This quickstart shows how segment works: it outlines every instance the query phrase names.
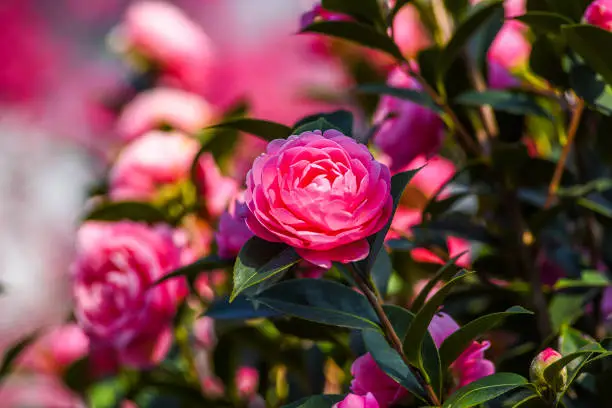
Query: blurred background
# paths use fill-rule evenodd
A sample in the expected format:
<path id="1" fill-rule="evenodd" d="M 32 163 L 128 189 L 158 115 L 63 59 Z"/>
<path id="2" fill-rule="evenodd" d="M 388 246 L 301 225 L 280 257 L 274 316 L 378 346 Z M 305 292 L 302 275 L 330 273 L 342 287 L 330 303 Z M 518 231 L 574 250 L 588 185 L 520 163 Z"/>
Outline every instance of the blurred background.
<path id="1" fill-rule="evenodd" d="M 135 86 L 130 79 L 130 70 L 109 48 L 109 34 L 122 18 L 130 0 L 1 0 L 0 5 L 0 166 L 0 286 L 0 350 L 4 350 L 22 336 L 38 328 L 63 322 L 70 313 L 70 296 L 68 281 L 75 227 L 84 207 L 88 191 L 103 173 L 118 141 L 115 130 L 116 109 L 113 101 Z M 186 11 L 193 20 L 201 25 L 213 44 L 214 63 L 208 78 L 200 93 L 221 113 L 241 98 L 249 101 L 252 116 L 287 123 L 322 107 L 306 96 L 309 89 L 323 89 L 328 93 L 345 81 L 341 69 L 332 62 L 313 53 L 308 38 L 292 35 L 299 29 L 299 16 L 313 4 L 308 0 L 178 0 L 173 3 Z"/>

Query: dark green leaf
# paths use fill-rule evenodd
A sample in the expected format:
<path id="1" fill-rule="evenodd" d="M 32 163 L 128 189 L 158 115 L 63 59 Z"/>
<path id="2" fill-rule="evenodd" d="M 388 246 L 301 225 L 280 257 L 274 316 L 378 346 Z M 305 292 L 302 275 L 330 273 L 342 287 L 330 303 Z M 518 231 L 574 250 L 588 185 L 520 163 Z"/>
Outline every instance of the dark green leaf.
<path id="1" fill-rule="evenodd" d="M 543 34 L 552 34 L 561 35 L 561 26 L 572 23 L 572 21 L 562 15 L 556 13 L 539 11 L 533 11 L 515 18 L 515 19 L 523 22 L 531 27 L 536 33 Z"/>
<path id="2" fill-rule="evenodd" d="M 62 378 L 63 382 L 72 390 L 80 394 L 84 393 L 89 387 L 91 385 L 92 379 L 90 375 L 90 362 L 87 356 L 73 362 L 64 372 Z"/>
<path id="3" fill-rule="evenodd" d="M 482 92 L 471 91 L 460 95 L 454 100 L 455 103 L 468 106 L 473 106 L 477 107 L 486 105 L 490 106 L 495 110 L 520 115 L 532 115 L 546 117 L 552 120 L 551 114 L 541 107 L 532 96 L 526 93 L 521 93 L 517 92 L 489 90 Z"/>
<path id="4" fill-rule="evenodd" d="M 443 111 L 431 98 L 430 96 L 425 93 L 416 90 L 405 88 L 392 87 L 382 84 L 365 84 L 357 87 L 356 91 L 363 93 L 373 94 L 388 95 L 400 99 L 410 101 L 428 108 L 438 113 L 442 113 Z"/>
<path id="5" fill-rule="evenodd" d="M 536 74 L 547 80 L 557 87 L 564 88 L 569 87 L 569 79 L 565 71 L 562 63 L 562 59 L 565 53 L 565 47 L 545 36 L 538 36 L 533 44 L 529 62 L 531 70 Z"/>
<path id="6" fill-rule="evenodd" d="M 4 358 L 0 367 L 0 382 L 9 374 L 13 364 L 22 352 L 31 344 L 37 339 L 38 333 L 36 332 L 31 334 L 19 341 L 8 349 L 6 351 L 4 354 Z"/>
<path id="7" fill-rule="evenodd" d="M 472 37 L 468 44 L 468 48 L 469 56 L 475 60 L 476 67 L 477 69 L 484 70 L 487 65 L 489 49 L 505 22 L 503 8 L 497 8 L 486 20 Z"/>
<path id="8" fill-rule="evenodd" d="M 149 223 L 166 223 L 167 219 L 164 213 L 156 207 L 148 203 L 142 202 L 126 202 L 110 202 L 104 203 L 98 206 L 85 216 L 85 220 L 106 221 L 113 221 L 128 220 Z"/>
<path id="9" fill-rule="evenodd" d="M 269 242 L 257 237 L 253 237 L 243 245 L 235 262 L 233 276 L 234 284 L 230 300 L 231 301 L 238 295 L 245 290 L 288 269 L 299 262 L 301 258 L 297 254 L 294 249 L 283 244 Z"/>
<path id="10" fill-rule="evenodd" d="M 570 288 L 578 288 L 601 287 L 607 287 L 612 285 L 612 283 L 605 275 L 598 271 L 594 270 L 588 271 L 582 271 L 580 279 L 572 279 L 564 278 L 560 279 L 555 283 L 554 288 L 556 290 L 560 290 Z"/>
<path id="11" fill-rule="evenodd" d="M 440 348 L 440 354 L 442 369 L 444 371 L 452 364 L 471 343 L 475 339 L 501 323 L 506 317 L 519 314 L 533 314 L 533 313 L 519 306 L 514 306 L 503 312 L 489 314 L 472 321 L 450 335 L 442 344 Z"/>
<path id="12" fill-rule="evenodd" d="M 283 406 L 283 408 L 331 408 L 335 404 L 343 400 L 345 396 L 341 395 L 333 395 L 321 395 L 306 397 L 296 402 Z"/>
<path id="13" fill-rule="evenodd" d="M 594 297 L 595 293 L 591 291 L 587 292 L 579 293 L 560 293 L 554 296 L 549 305 L 549 312 L 554 333 L 556 333 L 563 325 L 572 323 L 584 313 L 584 307 L 588 301 Z"/>
<path id="14" fill-rule="evenodd" d="M 388 376 L 408 390 L 415 396 L 426 402 L 426 394 L 411 370 L 402 359 L 398 352 L 390 346 L 384 337 L 379 331 L 369 330 L 364 330 L 362 334 L 366 349 L 370 353 L 380 369 L 384 371 Z"/>
<path id="15" fill-rule="evenodd" d="M 563 326 L 559 338 L 559 350 L 562 355 L 568 355 L 578 350 L 587 345 L 594 343 L 594 340 L 589 338 L 581 332 L 573 328 L 568 326 Z"/>
<path id="16" fill-rule="evenodd" d="M 502 1 L 497 0 L 476 6 L 473 11 L 461 24 L 456 30 L 454 34 L 440 55 L 438 60 L 437 69 L 437 76 L 438 82 L 441 82 L 454 61 L 464 49 L 470 39 L 481 27 L 485 23 L 502 9 L 503 14 Z"/>
<path id="17" fill-rule="evenodd" d="M 248 118 L 236 118 L 238 119 L 233 119 L 226 122 L 210 126 L 205 129 L 226 128 L 234 129 L 257 136 L 266 141 L 270 141 L 276 139 L 283 139 L 291 135 L 291 128 L 282 124 L 277 123 L 264 120 Z"/>
<path id="18" fill-rule="evenodd" d="M 344 110 L 337 110 L 329 113 L 319 113 L 305 117 L 296 123 L 293 127 L 293 134 L 299 134 L 305 131 L 318 129 L 323 131 L 329 129 L 335 129 L 339 130 L 344 134 L 348 136 L 353 136 L 353 124 L 354 120 L 353 115 L 351 112 Z M 325 120 L 318 125 L 323 127 L 312 127 L 316 125 L 311 124 L 311 122 L 315 122 L 320 119 Z"/>
<path id="19" fill-rule="evenodd" d="M 218 320 L 245 320 L 278 316 L 279 312 L 275 311 L 264 305 L 255 301 L 250 300 L 244 296 L 239 296 L 230 303 L 228 297 L 216 300 L 210 305 L 206 311 L 205 315 Z"/>
<path id="20" fill-rule="evenodd" d="M 581 56 L 588 65 L 601 75 L 608 84 L 612 84 L 612 55 L 601 51 L 601 44 L 612 44 L 612 33 L 591 25 L 570 25 L 562 27 L 562 31 L 568 43 L 573 50 Z"/>
<path id="21" fill-rule="evenodd" d="M 225 268 L 233 265 L 234 263 L 233 259 L 229 260 L 220 258 L 216 255 L 210 255 L 200 259 L 188 265 L 182 267 L 164 276 L 154 283 L 153 286 L 176 277 L 185 277 L 191 279 L 195 278 L 202 272 Z"/>
<path id="22" fill-rule="evenodd" d="M 417 297 L 412 304 L 411 311 L 416 312 L 421 309 L 429 295 L 439 281 L 445 281 L 456 275 L 457 272 L 456 261 L 467 252 L 462 252 L 462 253 L 450 259 L 437 271 L 435 276 L 431 278 L 419 293 Z"/>
<path id="23" fill-rule="evenodd" d="M 256 297 L 258 301 L 280 312 L 304 319 L 326 324 L 357 329 L 372 329 L 379 330 L 378 319 L 373 309 L 364 296 L 348 287 L 328 280 L 306 279 L 296 279 L 282 282 L 264 291 Z"/>
<path id="24" fill-rule="evenodd" d="M 384 249 L 379 252 L 377 257 L 372 268 L 371 274 L 373 282 L 375 286 L 383 297 L 385 297 L 387 293 L 389 281 L 393 270 L 392 266 L 391 259 L 388 252 Z"/>
<path id="25" fill-rule="evenodd" d="M 458 276 L 452 279 L 430 298 L 417 313 L 408 331 L 404 345 L 404 351 L 409 362 L 419 367 L 423 367 L 422 354 L 422 346 L 430 323 L 433 317 L 443 303 L 446 297 L 455 286 L 472 273 L 466 273 Z"/>
<path id="26" fill-rule="evenodd" d="M 386 34 L 380 33 L 368 26 L 360 23 L 341 21 L 325 21 L 314 23 L 303 29 L 301 33 L 319 33 L 355 42 L 361 45 L 388 53 L 400 61 L 404 60 L 401 52 L 398 47 Z"/>
<path id="27" fill-rule="evenodd" d="M 357 20 L 375 25 L 380 27 L 384 27 L 384 22 L 379 4 L 377 0 L 362 0 L 358 1 L 350 0 L 322 0 L 321 4 L 324 9 L 341 13 L 351 16 Z"/>
<path id="28" fill-rule="evenodd" d="M 523 377 L 517 374 L 511 373 L 499 373 L 485 377 L 473 382 L 466 386 L 459 389 L 444 402 L 443 408 L 470 408 L 491 400 L 500 396 L 519 387 L 527 385 L 528 381 Z"/>
<path id="29" fill-rule="evenodd" d="M 370 253 L 366 259 L 356 263 L 357 269 L 364 277 L 371 270 L 376 258 L 384 243 L 385 237 L 390 228 L 392 220 L 404 190 L 407 185 L 420 169 L 412 170 L 396 174 L 391 179 L 391 194 L 393 198 L 393 210 L 389 220 L 386 225 L 382 230 L 368 238 L 370 249 Z"/>

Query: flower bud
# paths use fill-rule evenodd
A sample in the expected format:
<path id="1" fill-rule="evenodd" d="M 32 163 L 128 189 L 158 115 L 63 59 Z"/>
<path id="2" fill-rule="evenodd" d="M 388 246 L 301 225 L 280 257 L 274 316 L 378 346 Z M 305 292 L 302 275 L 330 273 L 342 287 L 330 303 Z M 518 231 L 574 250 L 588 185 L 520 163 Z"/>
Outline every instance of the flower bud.
<path id="1" fill-rule="evenodd" d="M 245 366 L 239 368 L 236 374 L 236 385 L 238 393 L 241 398 L 249 398 L 255 395 L 259 384 L 259 373 L 256 369 L 252 367 Z"/>
<path id="2" fill-rule="evenodd" d="M 585 13 L 584 19 L 587 23 L 591 24 L 608 31 L 612 31 L 612 0 L 596 0 L 590 4 Z"/>
<path id="3" fill-rule="evenodd" d="M 557 376 L 549 382 L 544 375 L 544 370 L 552 364 L 562 358 L 562 354 L 551 348 L 547 348 L 538 354 L 533 360 L 530 367 L 530 380 L 540 388 L 546 388 L 550 387 L 554 392 L 557 392 L 564 388 L 567 382 L 567 368 L 565 367 L 561 370 Z"/>

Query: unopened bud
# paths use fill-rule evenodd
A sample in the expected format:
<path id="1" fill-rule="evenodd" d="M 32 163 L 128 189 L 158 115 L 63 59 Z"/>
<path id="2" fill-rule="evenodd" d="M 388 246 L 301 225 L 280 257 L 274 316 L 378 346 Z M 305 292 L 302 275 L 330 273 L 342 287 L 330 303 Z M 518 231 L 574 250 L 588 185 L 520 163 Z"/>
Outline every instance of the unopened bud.
<path id="1" fill-rule="evenodd" d="M 556 392 L 561 391 L 565 386 L 567 382 L 567 368 L 565 367 L 553 378 L 547 379 L 544 374 L 545 370 L 552 364 L 562 358 L 562 354 L 551 348 L 547 348 L 538 354 L 533 360 L 530 367 L 530 379 L 537 387 L 544 388 L 549 388 Z"/>

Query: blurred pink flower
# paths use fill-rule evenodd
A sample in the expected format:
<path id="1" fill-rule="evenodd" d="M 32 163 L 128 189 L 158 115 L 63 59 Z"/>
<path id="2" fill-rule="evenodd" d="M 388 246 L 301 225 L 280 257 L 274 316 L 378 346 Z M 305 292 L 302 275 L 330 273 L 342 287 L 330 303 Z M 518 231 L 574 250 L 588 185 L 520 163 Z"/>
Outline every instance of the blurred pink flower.
<path id="1" fill-rule="evenodd" d="M 494 61 L 490 61 L 488 65 L 488 79 L 489 87 L 493 89 L 503 90 L 508 88 L 520 86 L 519 80 L 515 77 L 514 77 L 510 71 L 498 63 Z"/>
<path id="2" fill-rule="evenodd" d="M 435 112 L 415 103 L 385 95 L 380 98 L 379 105 L 374 117 L 375 123 L 382 123 L 374 138 L 374 142 L 390 159 L 390 170 L 394 175 L 420 155 L 428 156 L 437 152 L 442 142 L 444 134 L 443 122 Z M 408 76 L 401 69 L 397 68 L 389 76 L 387 84 L 393 87 L 406 88 L 418 90 L 421 88 L 416 81 Z"/>
<path id="3" fill-rule="evenodd" d="M 203 347 L 208 350 L 212 350 L 215 346 L 217 342 L 217 339 L 215 331 L 215 324 L 214 319 L 206 316 L 198 318 L 194 323 L 193 326 L 193 333 L 199 345 Z"/>
<path id="4" fill-rule="evenodd" d="M 389 219 L 392 203 L 390 192 L 390 174 L 386 166 L 374 160 L 367 147 L 335 130 L 328 130 L 323 133 L 319 131 L 307 132 L 284 139 L 277 139 L 268 144 L 267 153 L 257 158 L 247 178 L 247 187 L 245 198 L 249 211 L 246 224 L 258 236 L 269 241 L 286 243 L 294 247 L 302 258 L 320 267 L 330 268 L 332 261 L 347 262 L 363 259 L 369 254 L 369 245 L 366 238 L 381 229 Z"/>
<path id="5" fill-rule="evenodd" d="M 489 63 L 495 62 L 508 70 L 512 70 L 516 68 L 527 64 L 531 50 L 531 45 L 525 37 L 522 29 L 516 25 L 506 23 L 499 32 L 492 44 L 488 52 L 488 57 Z"/>
<path id="6" fill-rule="evenodd" d="M 248 399 L 254 396 L 257 391 L 259 384 L 259 373 L 254 367 L 243 366 L 238 369 L 236 373 L 235 381 L 238 394 L 242 399 Z"/>
<path id="7" fill-rule="evenodd" d="M 587 23 L 591 24 L 608 31 L 612 31 L 612 0 L 594 0 L 588 7 L 585 13 L 584 18 Z"/>
<path id="8" fill-rule="evenodd" d="M 19 359 L 19 367 L 27 370 L 45 374 L 60 374 L 71 364 L 82 357 L 87 354 L 89 346 L 89 340 L 81 328 L 76 324 L 67 324 L 56 328 L 44 334 L 25 350 Z"/>
<path id="9" fill-rule="evenodd" d="M 151 289 L 152 284 L 167 273 L 181 266 L 180 260 L 181 250 L 173 240 L 172 230 L 165 226 L 151 227 L 132 222 L 125 221 L 116 223 L 86 222 L 79 230 L 77 240 L 77 256 L 73 266 L 73 290 L 75 301 L 75 317 L 89 337 L 93 348 L 103 353 L 116 353 L 117 361 L 130 367 L 146 367 L 160 362 L 168 351 L 171 341 L 171 325 L 178 301 L 186 294 L 186 285 L 182 278 L 170 280 Z"/>
<path id="10" fill-rule="evenodd" d="M 23 408 L 27 407 L 38 408 L 86 408 L 86 404 L 76 395 L 63 384 L 60 379 L 54 376 L 34 375 L 36 376 L 13 376 L 5 381 L 0 389 L 0 406 L 7 408 Z"/>
<path id="11" fill-rule="evenodd" d="M 486 341 L 482 342 L 473 341 L 452 364 L 450 368 L 456 383 L 456 388 L 460 388 L 468 384 L 481 378 L 495 373 L 495 367 L 492 362 L 485 358 L 484 353 L 490 346 L 490 343 Z M 447 337 L 459 329 L 459 325 L 448 315 L 444 313 L 437 313 L 432 320 L 429 326 L 429 331 L 437 348 L 439 348 Z"/>
<path id="12" fill-rule="evenodd" d="M 246 224 L 246 218 L 249 211 L 244 199 L 244 192 L 239 192 L 230 203 L 229 207 L 221 216 L 219 220 L 218 229 L 215 235 L 218 248 L 218 253 L 220 257 L 229 259 L 237 256 L 242 246 L 254 235 Z"/>
<path id="13" fill-rule="evenodd" d="M 394 40 L 406 58 L 415 58 L 419 52 L 432 45 L 432 41 L 429 33 L 423 24 L 418 9 L 410 4 L 403 6 L 394 18 L 393 27 Z"/>
<path id="14" fill-rule="evenodd" d="M 204 378 L 202 382 L 202 388 L 203 392 L 207 397 L 212 398 L 219 398 L 223 396 L 225 392 L 225 387 L 221 379 L 217 377 L 211 376 L 207 376 L 209 377 Z"/>
<path id="15" fill-rule="evenodd" d="M 313 23 L 321 21 L 350 21 L 351 17 L 347 15 L 327 10 L 323 8 L 320 2 L 316 2 L 309 11 L 302 14 L 300 21 L 300 30 L 302 30 Z M 330 56 L 332 51 L 332 39 L 327 36 L 315 33 L 309 35 L 306 37 L 310 42 L 312 50 L 315 54 L 324 57 Z"/>
<path id="16" fill-rule="evenodd" d="M 346 396 L 344 400 L 335 405 L 334 404 L 334 408 L 382 408 L 383 406 L 378 403 L 376 399 L 372 393 L 368 393 L 363 395 L 350 394 Z"/>
<path id="17" fill-rule="evenodd" d="M 177 130 L 193 135 L 206 126 L 211 124 L 214 119 L 213 108 L 199 95 L 176 89 L 161 87 L 146 91 L 139 94 L 126 106 L 118 119 L 116 127 L 119 135 L 123 140 L 130 141 L 142 135 L 151 130 L 155 130 L 165 125 Z"/>
<path id="18" fill-rule="evenodd" d="M 378 366 L 370 353 L 366 353 L 355 360 L 351 367 L 351 373 L 353 377 L 351 384 L 351 392 L 359 396 L 370 397 L 365 399 L 373 401 L 382 408 L 387 408 L 396 403 L 400 402 L 408 396 L 408 391 L 384 373 Z M 350 407 L 351 405 L 344 405 Z"/>
<path id="19" fill-rule="evenodd" d="M 210 78 L 210 72 L 213 56 L 213 47 L 211 41 L 201 28 L 194 22 L 181 10 L 169 2 L 153 0 L 141 0 L 131 4 L 126 13 L 124 20 L 116 30 L 114 40 L 117 47 L 122 51 L 145 57 L 152 66 L 161 71 L 163 82 L 195 92 L 201 92 Z"/>

